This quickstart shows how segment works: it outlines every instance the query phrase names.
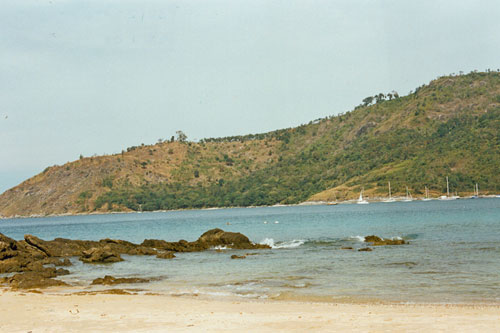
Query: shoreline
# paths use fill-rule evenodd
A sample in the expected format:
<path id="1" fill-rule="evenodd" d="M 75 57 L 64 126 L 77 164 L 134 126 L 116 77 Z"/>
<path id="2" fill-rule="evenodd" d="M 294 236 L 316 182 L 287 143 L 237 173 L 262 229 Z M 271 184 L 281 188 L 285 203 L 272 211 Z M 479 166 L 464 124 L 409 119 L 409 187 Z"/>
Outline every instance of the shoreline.
<path id="1" fill-rule="evenodd" d="M 310 331 L 415 331 L 419 332 L 440 331 L 480 331 L 484 332 L 500 330 L 500 305 L 452 304 L 387 304 L 365 303 L 337 303 L 281 300 L 232 300 L 156 295 L 114 295 L 108 294 L 86 295 L 58 295 L 7 291 L 2 289 L 0 296 L 2 303 L 0 310 L 0 331 L 13 332 L 32 332 L 105 331 L 142 331 L 155 332 L 192 330 L 197 331 L 229 332 L 237 330 L 265 332 L 285 330 L 295 332 Z"/>
<path id="2" fill-rule="evenodd" d="M 281 204 L 258 206 L 238 206 L 218 207 L 196 208 L 177 209 L 169 210 L 141 211 L 119 211 L 99 212 L 65 213 L 43 215 L 41 214 L 34 214 L 27 216 L 23 215 L 7 216 L 0 215 L 0 220 L 40 218 L 60 217 L 83 216 L 101 215 L 122 214 L 158 213 L 188 211 L 195 211 L 232 209 L 239 208 L 243 209 L 248 208 L 272 208 L 285 207 L 306 206 L 310 206 L 356 204 L 358 200 L 356 199 L 349 199 L 351 200 L 337 201 L 306 201 L 295 204 Z M 468 199 L 474 199 L 469 197 L 458 197 L 451 199 L 442 199 L 437 197 L 435 198 L 429 198 L 429 201 L 451 201 Z M 370 203 L 388 203 L 384 201 L 389 197 L 375 197 L 371 199 L 367 197 L 366 200 Z M 500 195 L 494 195 L 482 195 L 475 199 L 485 199 L 500 198 Z M 392 203 L 399 202 L 404 202 L 405 197 L 395 196 Z M 419 201 L 425 202 L 424 197 L 415 197 L 410 201 L 421 202 Z"/>

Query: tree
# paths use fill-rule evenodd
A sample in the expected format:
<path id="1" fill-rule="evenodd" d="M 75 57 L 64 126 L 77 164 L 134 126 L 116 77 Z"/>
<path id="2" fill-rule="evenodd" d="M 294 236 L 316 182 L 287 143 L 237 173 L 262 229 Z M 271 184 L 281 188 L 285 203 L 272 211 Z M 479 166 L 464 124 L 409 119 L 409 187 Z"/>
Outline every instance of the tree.
<path id="1" fill-rule="evenodd" d="M 370 105 L 373 101 L 374 97 L 370 96 L 363 99 L 363 105 L 366 106 Z"/>
<path id="2" fill-rule="evenodd" d="M 177 140 L 180 142 L 185 142 L 187 140 L 187 136 L 183 131 L 179 130 L 177 131 L 176 132 L 177 136 Z"/>
<path id="3" fill-rule="evenodd" d="M 376 102 L 377 103 L 381 102 L 381 101 L 385 100 L 385 95 L 383 93 L 379 93 L 379 94 L 375 96 Z"/>

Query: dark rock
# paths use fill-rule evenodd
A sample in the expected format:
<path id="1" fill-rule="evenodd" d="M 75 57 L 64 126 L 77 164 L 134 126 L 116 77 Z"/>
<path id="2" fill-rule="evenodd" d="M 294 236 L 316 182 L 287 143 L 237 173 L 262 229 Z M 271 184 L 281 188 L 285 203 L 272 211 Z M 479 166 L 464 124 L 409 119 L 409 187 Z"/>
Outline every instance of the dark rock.
<path id="1" fill-rule="evenodd" d="M 213 229 L 204 233 L 200 237 L 196 242 L 199 246 L 203 248 L 207 248 L 217 246 L 226 246 L 235 249 L 267 249 L 271 248 L 268 245 L 254 244 L 244 235 L 240 233 L 226 232 L 220 229 Z"/>
<path id="2" fill-rule="evenodd" d="M 244 259 L 247 257 L 243 255 L 244 256 L 233 255 L 232 254 L 231 259 Z"/>
<path id="3" fill-rule="evenodd" d="M 110 247 L 106 246 L 102 248 L 92 248 L 88 250 L 82 252 L 82 254 L 79 259 L 86 263 L 111 263 L 116 262 L 123 261 L 119 253 L 112 251 Z"/>
<path id="4" fill-rule="evenodd" d="M 30 270 L 5 278 L 1 279 L 1 282 L 6 283 L 13 289 L 21 289 L 42 288 L 54 286 L 63 286 L 68 285 L 62 281 L 53 279 L 55 277 L 59 275 L 64 275 L 69 274 L 69 271 L 61 268 L 57 269 L 50 267 L 43 267 L 40 262 L 32 262 L 31 265 Z"/>
<path id="5" fill-rule="evenodd" d="M 373 250 L 370 248 L 361 248 L 357 250 L 359 251 L 368 252 Z"/>
<path id="6" fill-rule="evenodd" d="M 158 251 L 152 248 L 147 247 L 143 246 L 138 246 L 134 248 L 129 250 L 126 254 L 133 255 L 157 255 L 158 253 Z"/>
<path id="7" fill-rule="evenodd" d="M 245 236 L 240 233 L 226 232 L 220 229 L 213 229 L 206 232 L 195 242 L 189 242 L 185 240 L 181 240 L 178 242 L 167 242 L 163 240 L 146 239 L 141 245 L 146 247 L 150 247 L 162 250 L 177 252 L 188 252 L 203 251 L 216 246 L 224 246 L 235 249 L 269 249 L 269 245 L 254 244 Z"/>
<path id="8" fill-rule="evenodd" d="M 62 275 L 66 275 L 70 274 L 69 270 L 61 268 L 57 268 L 59 269 L 56 269 L 56 275 L 58 276 Z"/>
<path id="9" fill-rule="evenodd" d="M 113 285 L 122 284 L 141 283 L 146 283 L 150 281 L 148 279 L 138 278 L 116 278 L 112 276 L 107 275 L 103 278 L 98 278 L 94 280 L 91 284 L 94 285 Z"/>
<path id="10" fill-rule="evenodd" d="M 57 267 L 64 266 L 70 266 L 72 265 L 71 261 L 67 258 L 61 259 L 62 258 L 52 257 L 48 257 L 46 258 L 45 258 L 41 261 L 44 265 L 49 264 L 51 264 Z"/>
<path id="11" fill-rule="evenodd" d="M 342 250 L 353 250 L 353 247 L 341 247 Z"/>
<path id="12" fill-rule="evenodd" d="M 158 253 L 156 257 L 162 259 L 171 259 L 176 257 L 173 252 L 169 251 L 167 252 Z"/>
<path id="13" fill-rule="evenodd" d="M 38 272 L 26 272 L 24 273 L 16 274 L 11 277 L 3 278 L 3 283 L 8 283 L 11 288 L 16 289 L 22 289 L 43 288 L 55 286 L 68 286 L 65 282 L 58 280 L 53 279 L 52 277 L 55 277 L 55 273 L 53 274 L 46 274 Z"/>
<path id="14" fill-rule="evenodd" d="M 16 241 L 2 234 L 0 234 L 0 260 L 2 260 L 14 257 L 18 254 L 17 250 L 18 246 Z"/>
<path id="15" fill-rule="evenodd" d="M 384 239 L 375 235 L 365 236 L 365 242 L 370 243 L 374 246 L 393 245 L 403 245 L 408 243 L 403 240 L 404 239 Z"/>
<path id="16" fill-rule="evenodd" d="M 31 235 L 24 235 L 24 240 L 30 245 L 42 252 L 49 257 L 53 255 L 50 250 L 48 245 L 46 241 L 42 240 L 35 236 Z"/>

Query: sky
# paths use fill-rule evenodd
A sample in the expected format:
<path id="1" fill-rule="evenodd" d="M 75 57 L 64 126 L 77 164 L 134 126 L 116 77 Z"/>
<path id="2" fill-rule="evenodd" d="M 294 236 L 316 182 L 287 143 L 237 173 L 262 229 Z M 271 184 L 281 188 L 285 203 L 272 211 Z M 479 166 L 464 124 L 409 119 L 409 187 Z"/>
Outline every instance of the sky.
<path id="1" fill-rule="evenodd" d="M 402 95 L 444 74 L 500 68 L 500 1 L 443 1 L 309 0 L 178 0 L 1 0 L 0 5 L 0 193 L 51 166 L 78 159 L 81 154 L 85 156 L 116 153 L 130 146 L 155 143 L 160 138 L 170 138 L 178 130 L 185 131 L 189 140 L 263 132 L 295 126 L 320 118 L 351 110 L 365 97 L 396 90 Z"/>

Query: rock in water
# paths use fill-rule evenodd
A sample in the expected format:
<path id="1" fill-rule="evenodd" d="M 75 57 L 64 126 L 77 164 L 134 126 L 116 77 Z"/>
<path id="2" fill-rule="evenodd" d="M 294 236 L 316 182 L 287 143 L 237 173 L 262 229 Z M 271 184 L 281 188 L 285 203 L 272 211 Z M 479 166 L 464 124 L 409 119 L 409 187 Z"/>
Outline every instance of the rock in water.
<path id="1" fill-rule="evenodd" d="M 116 262 L 123 261 L 119 253 L 112 251 L 110 247 L 106 246 L 102 248 L 92 248 L 89 250 L 83 252 L 79 259 L 86 263 L 111 263 Z"/>
<path id="2" fill-rule="evenodd" d="M 408 244 L 402 239 L 384 239 L 375 235 L 365 236 L 365 242 L 370 243 L 374 246 L 391 245 L 399 245 Z"/>
<path id="3" fill-rule="evenodd" d="M 369 252 L 373 250 L 370 248 L 361 248 L 357 250 L 363 252 Z"/>
<path id="4" fill-rule="evenodd" d="M 226 246 L 235 249 L 247 249 L 266 248 L 270 248 L 268 245 L 254 244 L 244 235 L 240 233 L 226 232 L 220 229 L 212 229 L 202 234 L 196 242 L 199 246 L 203 248 L 207 248 L 215 246 Z"/>
<path id="5" fill-rule="evenodd" d="M 150 281 L 148 279 L 138 278 L 116 278 L 112 276 L 107 275 L 103 277 L 105 278 L 98 278 L 93 280 L 92 285 L 112 285 L 123 284 L 142 283 L 146 283 Z"/>
<path id="6" fill-rule="evenodd" d="M 158 253 L 156 257 L 162 259 L 172 259 L 176 257 L 174 254 L 174 252 L 168 251 L 166 252 Z"/>
<path id="7" fill-rule="evenodd" d="M 53 255 L 49 249 L 48 242 L 42 240 L 35 236 L 31 235 L 25 235 L 24 238 L 26 242 L 27 243 L 32 246 L 44 253 L 49 257 Z"/>
<path id="8" fill-rule="evenodd" d="M 226 232 L 220 229 L 213 229 L 202 234 L 195 242 L 188 242 L 185 240 L 181 240 L 177 242 L 167 242 L 163 240 L 147 239 L 140 246 L 176 252 L 190 252 L 203 251 L 215 246 L 224 246 L 228 248 L 239 249 L 270 249 L 270 245 L 254 244 L 244 235 L 240 233 Z"/>
<path id="9" fill-rule="evenodd" d="M 244 256 L 233 255 L 232 254 L 231 259 L 244 259 L 247 257 L 243 255 Z"/>
<path id="10" fill-rule="evenodd" d="M 21 274 L 16 274 L 8 278 L 4 278 L 4 282 L 8 283 L 12 289 L 18 289 L 44 288 L 46 287 L 59 286 L 68 286 L 65 282 L 58 280 L 52 279 L 53 275 L 40 274 L 39 272 L 26 272 Z"/>

